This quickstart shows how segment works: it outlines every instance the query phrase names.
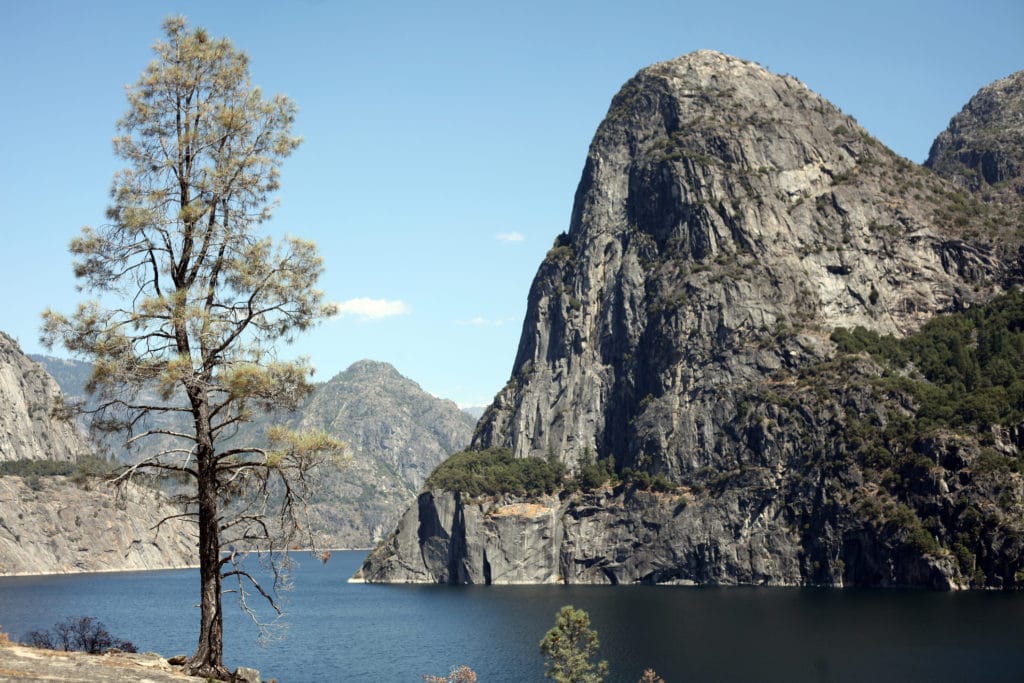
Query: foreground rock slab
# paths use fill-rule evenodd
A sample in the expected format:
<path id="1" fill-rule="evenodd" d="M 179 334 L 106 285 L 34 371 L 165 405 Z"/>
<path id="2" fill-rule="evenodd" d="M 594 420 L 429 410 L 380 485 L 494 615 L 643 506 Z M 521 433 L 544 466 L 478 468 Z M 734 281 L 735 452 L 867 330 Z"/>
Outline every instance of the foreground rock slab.
<path id="1" fill-rule="evenodd" d="M 155 653 L 137 654 L 121 653 L 101 655 L 92 655 L 80 652 L 67 652 L 43 650 L 17 645 L 2 645 L 0 649 L 0 681 L 59 681 L 67 683 L 122 683 L 195 681 L 200 679 L 182 674 L 178 668 L 172 666 L 161 656 Z"/>

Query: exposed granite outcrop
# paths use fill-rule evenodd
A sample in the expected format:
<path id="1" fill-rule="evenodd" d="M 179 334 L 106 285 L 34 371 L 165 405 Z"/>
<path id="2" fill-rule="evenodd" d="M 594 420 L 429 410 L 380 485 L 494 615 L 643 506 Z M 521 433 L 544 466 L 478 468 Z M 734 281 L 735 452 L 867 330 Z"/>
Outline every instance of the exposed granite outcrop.
<path id="1" fill-rule="evenodd" d="M 734 488 L 727 495 L 703 497 L 691 504 L 682 496 L 622 486 L 561 498 L 466 501 L 450 491 L 422 493 L 414 514 L 406 514 L 388 545 L 375 551 L 356 575 L 356 581 L 475 584 L 619 584 L 624 583 L 737 585 L 742 584 L 792 586 L 808 583 L 808 576 L 818 575 L 818 585 L 913 585 L 937 588 L 958 588 L 949 560 L 901 551 L 897 542 L 883 539 L 870 526 L 846 535 L 846 542 L 863 544 L 859 551 L 846 553 L 860 564 L 833 566 L 806 559 L 800 531 L 783 524 L 785 501 Z M 749 478 L 749 483 L 772 483 L 755 474 Z M 872 559 L 885 555 L 888 559 L 881 567 Z"/>
<path id="2" fill-rule="evenodd" d="M 179 512 L 161 492 L 130 484 L 119 494 L 102 482 L 77 484 L 64 477 L 41 477 L 33 487 L 20 477 L 0 476 L 0 575 L 33 574 L 52 574 L 103 571 L 129 571 L 197 566 L 198 562 L 194 539 L 186 522 L 172 519 L 158 532 L 155 528 L 158 522 Z"/>
<path id="3" fill-rule="evenodd" d="M 155 653 L 135 653 L 113 652 L 102 655 L 96 655 L 83 652 L 70 652 L 39 649 L 20 645 L 0 643 L 0 674 L 5 680 L 28 681 L 62 681 L 66 683 L 194 683 L 206 679 L 184 675 L 181 671 L 182 667 L 169 664 L 165 658 Z"/>
<path id="4" fill-rule="evenodd" d="M 945 177 L 973 192 L 987 192 L 1007 190 L 1024 199 L 1024 72 L 1018 72 L 982 88 L 951 121 L 948 128 L 939 135 L 932 145 L 926 165 Z"/>
<path id="5" fill-rule="evenodd" d="M 0 461 L 21 460 L 44 460 L 75 461 L 90 450 L 75 424 L 50 416 L 61 391 L 56 383 L 41 366 L 23 354 L 15 340 L 0 331 Z"/>
<path id="6" fill-rule="evenodd" d="M 899 335 L 914 330 L 932 315 L 987 299 L 1017 273 L 986 245 L 953 238 L 936 212 L 949 189 L 938 177 L 890 152 L 855 122 L 793 78 L 770 74 L 758 65 L 713 52 L 700 52 L 644 69 L 618 93 L 592 144 L 577 194 L 569 233 L 558 240 L 534 280 L 513 376 L 479 423 L 474 446 L 508 445 L 517 456 L 544 456 L 550 448 L 573 467 L 585 448 L 630 466 L 644 454 L 656 470 L 677 477 L 705 466 L 736 391 L 783 367 L 795 367 L 829 352 L 827 336 L 835 326 L 858 326 Z"/>
<path id="7" fill-rule="evenodd" d="M 369 556 L 358 577 L 373 581 L 660 583 L 665 582 L 923 586 L 1016 585 L 1021 559 L 1020 476 L 998 483 L 975 466 L 982 454 L 976 437 L 959 444 L 956 434 L 919 447 L 935 466 L 918 468 L 897 493 L 878 485 L 846 432 L 856 424 L 880 431 L 901 410 L 852 380 L 883 372 L 869 361 L 838 374 L 801 377 L 801 372 L 834 356 L 832 329 L 860 327 L 901 337 L 937 314 L 969 308 L 1022 282 L 1019 245 L 978 236 L 1017 234 L 1021 216 L 992 210 L 941 177 L 892 153 L 841 111 L 794 79 L 716 52 L 702 51 L 646 68 L 620 90 L 591 143 L 568 233 L 559 236 L 534 278 L 512 378 L 477 424 L 473 447 L 509 447 L 517 457 L 557 457 L 575 472 L 590 456 L 678 484 L 677 495 L 648 493 L 632 485 L 538 501 L 507 499 L 467 500 L 449 492 L 424 492 L 390 539 Z M 969 526 L 973 545 L 960 561 L 948 550 Z M 995 446 L 1017 457 L 1019 443 L 996 435 Z M 964 510 L 998 509 L 983 525 Z"/>
<path id="8" fill-rule="evenodd" d="M 180 520 L 170 522 L 157 534 L 154 527 L 163 519 L 179 513 L 164 494 L 130 484 L 118 495 L 106 484 L 81 474 L 73 479 L 61 476 L 26 478 L 0 475 L 0 575 L 142 570 L 192 566 L 197 562 L 194 540 L 186 523 Z M 74 423 L 50 416 L 61 397 L 60 389 L 46 370 L 23 354 L 12 339 L 0 331 L 0 461 L 27 460 L 52 460 L 75 463 L 90 453 L 89 443 Z"/>

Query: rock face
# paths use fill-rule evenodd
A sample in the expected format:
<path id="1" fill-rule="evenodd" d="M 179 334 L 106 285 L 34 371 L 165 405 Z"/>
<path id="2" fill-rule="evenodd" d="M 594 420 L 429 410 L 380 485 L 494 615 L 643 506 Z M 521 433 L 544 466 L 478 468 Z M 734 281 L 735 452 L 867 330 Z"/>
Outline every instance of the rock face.
<path id="1" fill-rule="evenodd" d="M 1006 190 L 1024 199 L 1024 79 L 1024 72 L 1019 72 L 981 89 L 951 121 L 948 129 L 940 134 L 932 145 L 926 165 L 949 179 L 974 192 Z"/>
<path id="2" fill-rule="evenodd" d="M 157 533 L 153 529 L 160 520 L 178 512 L 161 493 L 131 484 L 120 496 L 103 483 L 80 486 L 64 477 L 42 477 L 32 486 L 20 477 L 0 477 L 0 575 L 69 573 L 99 571 L 127 571 L 186 567 L 198 565 L 195 541 L 184 521 L 170 521 Z"/>
<path id="3" fill-rule="evenodd" d="M 73 424 L 51 417 L 51 410 L 60 394 L 59 387 L 43 368 L 23 354 L 15 341 L 0 331 L 0 461 L 23 460 L 55 460 L 73 462 L 89 450 L 87 444 Z"/>
<path id="4" fill-rule="evenodd" d="M 131 485 L 119 496 L 104 484 L 85 478 L 23 476 L 0 476 L 0 575 L 151 569 L 190 566 L 196 562 L 194 541 L 182 521 L 166 524 L 157 536 L 153 530 L 159 521 L 178 512 L 161 493 Z M 74 463 L 90 453 L 88 443 L 73 423 L 51 417 L 50 411 L 62 393 L 45 369 L 24 355 L 12 339 L 0 332 L 0 462 L 53 460 Z"/>
<path id="5" fill-rule="evenodd" d="M 432 396 L 387 363 L 364 360 L 354 364 L 317 389 L 297 419 L 297 426 L 324 430 L 342 439 L 348 446 L 355 461 L 395 474 L 409 492 L 415 494 L 433 469 L 450 454 L 469 444 L 474 424 L 472 417 L 463 413 L 454 402 Z"/>
<path id="6" fill-rule="evenodd" d="M 652 459 L 654 468 L 676 477 L 704 466 L 727 412 L 722 410 L 735 390 L 825 351 L 831 329 L 861 325 L 881 332 L 906 333 L 934 314 L 986 299 L 1004 283 L 1004 268 L 987 247 L 951 238 L 936 213 L 948 189 L 935 176 L 888 151 L 852 120 L 791 77 L 773 76 L 757 65 L 712 52 L 701 52 L 644 69 L 618 93 L 592 144 L 577 194 L 569 234 L 559 238 L 533 283 L 513 377 L 481 421 L 474 445 L 509 445 L 518 456 L 543 455 L 551 448 L 573 466 L 585 448 L 629 465 L 643 453 Z"/>
<path id="7" fill-rule="evenodd" d="M 782 501 L 751 515 L 751 498 L 732 495 L 696 506 L 686 504 L 677 495 L 623 489 L 608 489 L 560 500 L 556 497 L 528 500 L 464 500 L 455 492 L 426 492 L 403 518 L 388 544 L 371 555 L 356 576 L 356 581 L 381 582 L 481 584 L 607 583 L 708 584 L 802 585 L 809 582 L 831 585 L 910 585 L 937 588 L 959 587 L 950 577 L 957 574 L 950 559 L 923 558 L 865 533 L 866 548 L 858 549 L 858 557 L 885 557 L 884 567 L 867 561 L 863 566 L 808 568 L 799 533 L 778 523 L 783 516 Z M 808 570 L 817 575 L 817 581 L 808 581 Z"/>
<path id="8" fill-rule="evenodd" d="M 534 502 L 507 497 L 471 501 L 449 492 L 423 492 L 388 543 L 368 558 L 358 577 L 371 581 L 528 582 L 664 582 L 865 585 L 1013 585 L 1020 561 L 1020 511 L 997 518 L 998 534 L 980 540 L 956 561 L 949 552 L 966 507 L 990 504 L 998 485 L 977 474 L 980 445 L 940 439 L 923 446 L 935 468 L 898 490 L 878 477 L 846 433 L 864 420 L 880 431 L 898 409 L 838 371 L 798 381 L 799 374 L 836 354 L 830 335 L 837 326 L 903 336 L 937 314 L 969 308 L 1021 282 L 1017 245 L 971 238 L 979 234 L 1017 234 L 1020 214 L 995 211 L 931 171 L 896 156 L 842 112 L 795 79 L 719 53 L 702 51 L 644 69 L 618 92 L 589 149 L 568 232 L 558 237 L 533 282 L 512 378 L 483 416 L 474 435 L 473 447 L 509 447 L 517 457 L 558 457 L 572 473 L 592 458 L 675 483 L 676 494 L 659 494 L 624 485 Z M 850 372 L 864 379 L 883 371 L 866 359 Z M 994 446 L 1017 457 L 1019 445 L 996 435 Z M 930 543 L 916 533 L 927 521 Z M 1007 485 L 1019 496 L 1019 477 Z"/>

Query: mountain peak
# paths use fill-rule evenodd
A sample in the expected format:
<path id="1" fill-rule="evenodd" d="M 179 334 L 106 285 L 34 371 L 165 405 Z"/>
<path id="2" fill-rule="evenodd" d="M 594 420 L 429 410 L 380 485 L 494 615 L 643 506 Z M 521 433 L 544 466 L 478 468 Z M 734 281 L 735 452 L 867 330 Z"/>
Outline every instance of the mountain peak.
<path id="1" fill-rule="evenodd" d="M 386 362 L 368 359 L 363 359 L 354 362 L 324 383 L 328 385 L 337 383 L 378 384 L 382 383 L 393 384 L 407 384 L 419 390 L 419 385 L 403 375 L 392 365 Z"/>
<path id="2" fill-rule="evenodd" d="M 926 165 L 964 187 L 975 192 L 1003 185 L 1019 198 L 1024 198 L 1024 71 L 1020 71 L 980 89 L 951 121 L 948 128 L 940 134 L 932 145 Z"/>
<path id="3" fill-rule="evenodd" d="M 987 246 L 959 239 L 979 221 L 948 183 L 892 152 L 836 107 L 792 77 L 775 75 L 757 64 L 712 51 L 699 51 L 640 70 L 616 95 L 590 146 L 567 234 L 559 237 L 534 279 L 512 380 L 480 422 L 474 441 L 476 447 L 509 446 L 518 457 L 556 452 L 573 468 L 585 452 L 615 456 L 620 465 L 633 467 L 640 456 L 676 477 L 712 460 L 722 395 L 829 353 L 828 334 L 838 326 L 902 335 L 914 331 L 931 315 L 972 305 L 1002 291 L 1007 273 L 1014 271 Z M 668 423 L 654 416 L 651 398 L 672 397 Z"/>
<path id="4" fill-rule="evenodd" d="M 799 81 L 720 53 L 701 51 L 643 69 L 616 94 L 589 150 L 567 233 L 558 236 L 534 277 L 512 377 L 477 424 L 473 449 L 508 448 L 516 458 L 560 459 L 574 480 L 555 496 L 517 497 L 513 490 L 483 501 L 444 487 L 421 494 L 388 543 L 368 558 L 361 575 L 371 580 L 476 582 L 705 583 L 962 586 L 1017 586 L 1022 552 L 1022 527 L 1021 476 L 1009 467 L 1021 455 L 1016 423 L 986 425 L 941 423 L 932 397 L 947 392 L 934 384 L 916 394 L 925 363 L 974 371 L 969 354 L 997 345 L 981 335 L 949 338 L 969 314 L 921 328 L 938 314 L 969 310 L 977 318 L 1019 321 L 1019 303 L 996 315 L 977 307 L 1022 281 L 1016 244 L 994 236 L 993 225 L 1021 229 L 1020 213 L 1000 213 L 929 170 L 901 158 Z M 897 338 L 920 332 L 931 359 L 881 366 L 866 344 L 904 348 Z M 967 378 L 955 387 L 956 412 L 973 410 L 962 390 L 980 380 Z M 998 104 L 1010 102 L 1013 89 L 1000 85 Z M 992 520 L 991 536 L 968 518 Z M 996 126 L 1006 140 L 1021 128 Z M 594 485 L 594 464 L 608 476 Z M 1004 105 L 994 120 L 1012 121 Z"/>

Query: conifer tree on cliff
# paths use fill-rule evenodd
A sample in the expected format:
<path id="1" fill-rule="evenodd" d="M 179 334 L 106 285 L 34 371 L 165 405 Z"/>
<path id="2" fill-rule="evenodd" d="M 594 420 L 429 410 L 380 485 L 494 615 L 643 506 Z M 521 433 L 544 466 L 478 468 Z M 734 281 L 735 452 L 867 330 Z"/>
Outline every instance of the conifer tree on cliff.
<path id="1" fill-rule="evenodd" d="M 163 25 L 166 38 L 153 46 L 157 57 L 127 91 L 130 108 L 118 125 L 115 153 L 128 164 L 114 177 L 107 226 L 84 229 L 70 244 L 80 288 L 96 296 L 68 316 L 47 310 L 43 315 L 43 338 L 95 363 L 88 389 L 97 399 L 92 425 L 106 431 L 123 431 L 139 454 L 115 477 L 120 481 L 150 473 L 188 482 L 185 515 L 197 525 L 201 588 L 201 620 L 198 647 L 186 666 L 188 673 L 224 679 L 230 675 L 222 662 L 222 579 L 243 595 L 253 591 L 273 602 L 288 546 L 305 530 L 301 520 L 314 466 L 339 454 L 342 445 L 324 434 L 269 428 L 261 445 L 238 444 L 237 429 L 257 412 L 294 408 L 311 391 L 307 362 L 277 360 L 274 344 L 287 341 L 332 312 L 316 285 L 323 266 L 313 243 L 289 237 L 276 245 L 256 232 L 270 214 L 270 196 L 278 187 L 278 166 L 301 142 L 291 132 L 296 106 L 281 94 L 267 99 L 250 82 L 247 57 L 227 41 L 187 27 L 184 18 L 168 18 Z M 236 559 L 241 550 L 258 549 L 273 561 L 275 586 L 261 587 Z"/>

